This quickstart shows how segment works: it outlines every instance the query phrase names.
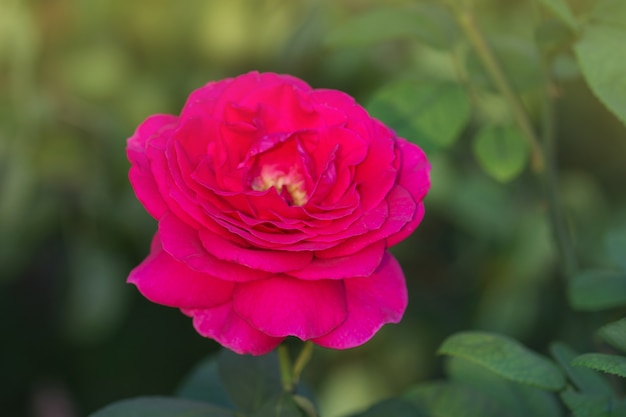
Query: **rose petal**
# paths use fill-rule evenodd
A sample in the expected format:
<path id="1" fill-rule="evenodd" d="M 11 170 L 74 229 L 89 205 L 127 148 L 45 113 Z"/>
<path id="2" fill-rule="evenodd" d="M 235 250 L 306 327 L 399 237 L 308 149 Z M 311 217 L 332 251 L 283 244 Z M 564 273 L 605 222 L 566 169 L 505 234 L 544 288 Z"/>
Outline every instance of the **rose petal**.
<path id="1" fill-rule="evenodd" d="M 385 250 L 385 242 L 379 241 L 354 254 L 342 257 L 330 258 L 315 258 L 305 267 L 297 271 L 290 271 L 288 275 L 302 279 L 312 280 L 327 279 L 339 279 L 368 276 L 379 266 Z"/>
<path id="2" fill-rule="evenodd" d="M 386 253 L 378 269 L 369 277 L 349 279 L 344 281 L 346 292 L 348 313 L 346 321 L 328 334 L 311 340 L 316 344 L 326 347 L 337 349 L 344 349 L 357 346 L 367 342 L 385 323 L 396 323 L 401 320 L 408 302 L 408 297 L 403 273 L 397 261 L 390 254 Z"/>
<path id="3" fill-rule="evenodd" d="M 186 309 L 182 311 L 193 318 L 194 327 L 198 333 L 206 337 L 214 339 L 223 346 L 230 349 L 239 354 L 243 354 L 262 355 L 270 352 L 281 343 L 284 339 L 283 337 L 271 337 L 256 329 L 251 326 L 234 312 L 231 303 L 227 303 L 220 306 L 209 309 Z"/>
<path id="4" fill-rule="evenodd" d="M 305 281 L 280 275 L 265 280 L 261 280 L 238 284 L 235 290 L 233 304 L 235 311 L 254 327 L 267 334 L 275 337 L 296 336 L 303 340 L 319 337 L 328 333 L 334 329 L 346 319 L 346 308 L 343 281 L 327 280 Z"/>
<path id="5" fill-rule="evenodd" d="M 210 253 L 219 259 L 236 263 L 251 268 L 275 273 L 279 273 L 295 269 L 299 269 L 310 263 L 313 257 L 312 252 L 303 252 L 262 250 L 257 248 L 244 248 L 211 232 L 200 230 L 199 236 L 205 249 Z"/>
<path id="6" fill-rule="evenodd" d="M 153 238 L 150 255 L 129 274 L 128 282 L 135 284 L 141 293 L 150 301 L 172 307 L 187 308 L 204 308 L 216 306 L 225 303 L 232 298 L 234 283 L 218 279 L 207 274 L 189 269 L 184 263 L 177 261 L 165 252 L 162 248 L 158 233 Z"/>
<path id="7" fill-rule="evenodd" d="M 190 268 L 197 271 L 210 274 L 220 279 L 239 282 L 267 278 L 271 273 L 246 267 L 238 264 L 221 260 L 206 252 L 198 235 L 198 231 L 190 227 L 172 215 L 166 215 L 159 222 L 159 232 L 164 250 L 176 259 L 184 263 Z"/>

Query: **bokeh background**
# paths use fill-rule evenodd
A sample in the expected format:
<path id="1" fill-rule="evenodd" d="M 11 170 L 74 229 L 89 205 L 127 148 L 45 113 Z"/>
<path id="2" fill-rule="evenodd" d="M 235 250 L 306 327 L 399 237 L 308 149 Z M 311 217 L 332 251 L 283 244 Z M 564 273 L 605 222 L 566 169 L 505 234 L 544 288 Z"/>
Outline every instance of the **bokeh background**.
<path id="1" fill-rule="evenodd" d="M 196 334 L 189 319 L 175 310 L 149 303 L 125 282 L 128 271 L 145 257 L 156 224 L 135 199 L 127 180 L 126 140 L 143 119 L 152 113 L 178 113 L 190 91 L 207 82 L 253 70 L 292 73 L 317 87 L 342 89 L 366 105 L 378 89 L 401 75 L 450 77 L 448 56 L 417 40 L 397 35 L 375 45 L 332 41 L 349 17 L 379 7 L 405 7 L 416 1 L 388 0 L 185 0 L 0 0 L 0 408 L 2 416 L 69 417 L 86 415 L 115 400 L 142 395 L 169 395 L 193 365 L 219 347 Z M 440 377 L 442 365 L 435 348 L 448 334 L 465 329 L 486 329 L 511 335 L 542 352 L 549 340 L 564 339 L 583 348 L 593 342 L 583 330 L 602 324 L 597 317 L 573 313 L 567 307 L 541 186 L 528 170 L 509 184 L 501 184 L 484 173 L 471 153 L 470 128 L 453 146 L 421 141 L 433 164 L 432 187 L 423 224 L 412 237 L 392 250 L 404 267 L 410 291 L 410 307 L 401 325 L 387 326 L 367 345 L 345 352 L 317 349 L 305 376 L 317 394 L 325 417 L 337 417 L 399 392 L 414 382 Z M 603 242 L 608 231 L 626 229 L 626 130 L 593 96 L 566 59 L 562 60 L 557 104 L 560 190 L 582 265 L 609 265 Z M 488 30 L 527 36 L 529 11 L 522 1 L 480 1 L 482 22 Z M 582 14 L 592 1 L 572 1 Z M 497 113 L 502 105 L 495 97 L 490 110 Z M 389 30 L 387 21 L 371 30 Z"/>

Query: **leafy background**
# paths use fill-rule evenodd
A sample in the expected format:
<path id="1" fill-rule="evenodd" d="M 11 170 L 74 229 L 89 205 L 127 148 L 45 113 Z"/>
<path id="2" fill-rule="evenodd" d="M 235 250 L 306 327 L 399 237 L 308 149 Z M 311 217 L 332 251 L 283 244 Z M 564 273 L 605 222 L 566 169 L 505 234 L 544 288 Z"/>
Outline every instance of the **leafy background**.
<path id="1" fill-rule="evenodd" d="M 488 390 L 501 385 L 460 359 L 467 356 L 467 343 L 498 334 L 515 353 L 519 343 L 554 359 L 571 377 L 571 359 L 587 367 L 624 375 L 618 356 L 602 357 L 625 347 L 623 318 L 626 299 L 626 163 L 626 58 L 618 53 L 626 42 L 626 8 L 621 0 L 475 0 L 471 6 L 477 22 L 503 68 L 533 127 L 545 126 L 545 96 L 553 103 L 556 174 L 552 189 L 538 174 L 536 154 L 519 128 L 509 102 L 487 72 L 470 39 L 443 1 L 363 0 L 320 1 L 254 0 L 207 1 L 139 0 L 4 0 L 0 1 L 0 371 L 0 407 L 4 416 L 84 416 L 116 400 L 143 395 L 171 395 L 192 367 L 219 346 L 196 335 L 188 319 L 176 310 L 151 304 L 124 282 L 129 270 L 145 256 L 155 224 L 136 201 L 126 179 L 125 140 L 149 113 L 178 113 L 189 92 L 210 80 L 256 70 L 291 73 L 308 81 L 312 86 L 345 90 L 401 134 L 425 148 L 434 167 L 424 223 L 412 237 L 392 250 L 406 271 L 411 303 L 402 324 L 386 327 L 367 345 L 344 352 L 317 349 L 304 377 L 317 396 L 323 416 L 336 417 L 361 410 L 379 400 L 408 391 L 412 397 L 430 398 L 445 385 L 434 381 L 415 389 L 415 383 L 480 376 Z M 552 234 L 554 200 L 560 208 L 571 247 L 561 256 Z M 618 379 L 597 380 L 585 373 L 579 385 L 606 393 L 605 384 L 623 387 Z M 582 393 L 569 391 L 561 396 L 565 404 L 583 404 L 596 416 Z M 506 377 L 508 371 L 488 362 L 487 368 Z M 445 386 L 463 404 L 464 392 Z M 471 2 L 449 1 L 453 9 Z M 489 333 L 457 333 L 478 329 Z"/>

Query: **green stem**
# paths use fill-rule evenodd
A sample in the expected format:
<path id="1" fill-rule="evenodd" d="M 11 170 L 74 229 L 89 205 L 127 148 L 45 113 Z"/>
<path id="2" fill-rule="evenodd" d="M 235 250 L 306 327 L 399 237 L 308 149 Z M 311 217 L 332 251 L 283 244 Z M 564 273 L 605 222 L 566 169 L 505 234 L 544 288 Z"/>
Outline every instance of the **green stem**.
<path id="1" fill-rule="evenodd" d="M 278 348 L 278 357 L 280 370 L 281 380 L 283 387 L 284 391 L 289 392 L 293 391 L 293 381 L 292 376 L 291 363 L 287 346 L 285 344 L 281 344 Z"/>
<path id="2" fill-rule="evenodd" d="M 294 364 L 293 371 L 293 377 L 292 379 L 294 386 L 298 384 L 301 374 L 307 364 L 310 360 L 312 356 L 313 348 L 313 343 L 310 341 L 306 341 L 296 360 Z"/>
<path id="3" fill-rule="evenodd" d="M 518 96 L 514 91 L 500 65 L 493 54 L 476 23 L 474 16 L 468 7 L 461 11 L 458 7 L 456 10 L 457 18 L 460 26 L 468 38 L 470 43 L 476 52 L 487 72 L 495 84 L 497 88 L 507 101 L 512 110 L 515 121 L 521 130 L 531 149 L 531 163 L 533 170 L 538 173 L 543 171 L 544 167 L 544 159 L 539 141 L 534 131 L 531 123 Z"/>

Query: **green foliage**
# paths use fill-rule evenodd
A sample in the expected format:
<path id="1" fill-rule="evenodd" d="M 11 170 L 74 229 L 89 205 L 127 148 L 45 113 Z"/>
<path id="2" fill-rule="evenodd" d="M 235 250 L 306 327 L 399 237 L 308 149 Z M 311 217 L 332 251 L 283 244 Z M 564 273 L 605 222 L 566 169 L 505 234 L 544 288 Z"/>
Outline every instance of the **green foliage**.
<path id="1" fill-rule="evenodd" d="M 503 182 L 508 182 L 515 178 L 523 171 L 528 159 L 528 147 L 522 134 L 516 126 L 485 126 L 477 135 L 473 144 L 473 150 L 480 165 L 487 173 L 497 180 Z"/>
<path id="2" fill-rule="evenodd" d="M 541 0 L 541 3 L 549 9 L 556 16 L 563 22 L 568 25 L 569 29 L 576 30 L 578 27 L 578 23 L 571 10 L 566 0 Z"/>
<path id="3" fill-rule="evenodd" d="M 363 412 L 352 415 L 349 417 L 387 417 L 391 416 L 398 417 L 428 417 L 424 412 L 409 401 L 403 398 L 395 398 L 393 399 L 388 399 L 374 405 L 367 410 Z"/>
<path id="4" fill-rule="evenodd" d="M 626 401 L 622 400 L 616 400 L 603 396 L 577 393 L 573 391 L 566 391 L 561 394 L 562 400 L 573 413 L 574 417 L 623 417 L 626 413 Z"/>
<path id="5" fill-rule="evenodd" d="M 626 377 L 626 357 L 616 355 L 597 353 L 586 353 L 574 358 L 571 365 L 582 366 L 612 374 L 617 375 L 622 377 Z"/>
<path id="6" fill-rule="evenodd" d="M 583 74 L 589 85 L 601 102 L 609 108 L 622 122 L 626 124 L 626 79 L 623 74 L 626 67 L 626 60 L 622 54 L 616 52 L 620 50 L 626 41 L 626 8 L 623 3 L 610 0 L 599 0 L 589 23 L 585 28 L 583 34 L 574 49 Z"/>
<path id="7" fill-rule="evenodd" d="M 469 331 L 455 334 L 446 339 L 439 348 L 438 353 L 464 358 L 481 365 L 501 376 L 510 380 L 548 390 L 560 390 L 565 383 L 562 372 L 548 359 L 529 350 L 516 341 L 505 336 L 483 332 Z"/>
<path id="8" fill-rule="evenodd" d="M 585 311 L 596 311 L 626 305 L 626 271 L 598 270 L 587 270 L 574 275 L 568 285 L 568 297 L 573 308 Z"/>
<path id="9" fill-rule="evenodd" d="M 114 403 L 91 415 L 90 417 L 194 417 L 236 417 L 239 415 L 229 411 L 221 409 L 210 404 L 181 399 L 162 397 L 141 397 L 139 398 L 125 400 Z"/>
<path id="10" fill-rule="evenodd" d="M 550 352 L 567 375 L 570 381 L 583 393 L 608 397 L 612 397 L 614 394 L 612 389 L 606 379 L 596 372 L 590 369 L 576 366 L 572 366 L 572 362 L 579 354 L 568 346 L 562 343 L 553 343 L 550 347 Z"/>
<path id="11" fill-rule="evenodd" d="M 626 318 L 622 318 L 622 319 L 605 325 L 598 330 L 598 336 L 608 343 L 621 351 L 626 352 Z"/>

